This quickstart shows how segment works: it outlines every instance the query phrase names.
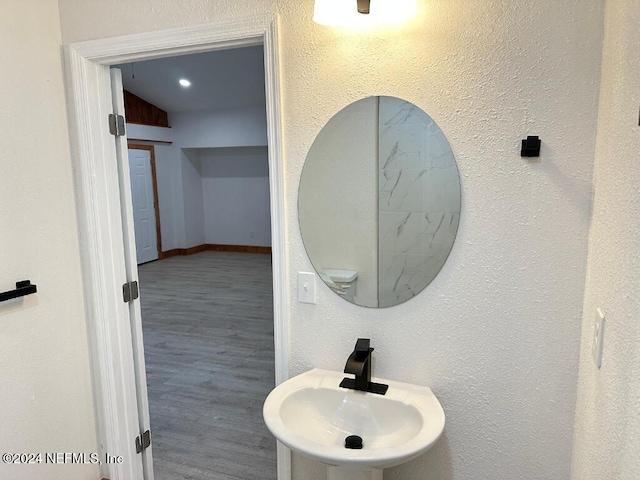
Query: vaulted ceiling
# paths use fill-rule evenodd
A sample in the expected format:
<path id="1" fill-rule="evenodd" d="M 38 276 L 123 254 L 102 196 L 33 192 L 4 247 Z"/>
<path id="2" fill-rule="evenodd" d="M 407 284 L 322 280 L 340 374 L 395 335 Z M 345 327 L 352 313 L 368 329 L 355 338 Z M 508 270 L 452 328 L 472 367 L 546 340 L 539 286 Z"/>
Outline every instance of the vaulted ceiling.
<path id="1" fill-rule="evenodd" d="M 255 46 L 144 61 L 117 65 L 122 71 L 124 88 L 147 101 L 168 112 L 178 112 L 265 106 L 265 79 L 262 46 Z M 192 84 L 186 88 L 179 84 L 179 79 L 188 79 Z"/>

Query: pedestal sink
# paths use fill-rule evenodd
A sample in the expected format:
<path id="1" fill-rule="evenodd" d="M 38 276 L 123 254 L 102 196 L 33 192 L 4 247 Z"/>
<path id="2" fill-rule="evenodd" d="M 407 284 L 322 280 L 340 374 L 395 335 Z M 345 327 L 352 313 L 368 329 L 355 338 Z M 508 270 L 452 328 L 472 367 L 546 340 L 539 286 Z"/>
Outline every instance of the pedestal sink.
<path id="1" fill-rule="evenodd" d="M 425 452 L 438 440 L 444 428 L 445 416 L 441 405 L 428 387 L 375 378 L 371 380 L 390 385 L 387 393 L 383 395 L 342 388 L 338 386 L 345 375 L 339 372 L 317 369 L 313 369 L 278 385 L 265 400 L 263 411 L 264 419 L 268 428 L 277 439 L 293 450 L 328 465 L 328 480 L 382 480 L 382 470 L 411 460 Z M 362 449 L 345 448 L 346 437 L 355 435 L 362 439 Z"/>

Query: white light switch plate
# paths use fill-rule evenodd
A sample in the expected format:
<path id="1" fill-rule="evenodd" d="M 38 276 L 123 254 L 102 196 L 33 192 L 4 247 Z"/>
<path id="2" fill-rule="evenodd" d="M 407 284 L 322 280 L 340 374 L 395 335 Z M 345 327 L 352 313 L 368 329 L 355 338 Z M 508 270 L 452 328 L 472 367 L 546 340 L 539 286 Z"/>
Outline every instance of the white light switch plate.
<path id="1" fill-rule="evenodd" d="M 315 273 L 303 272 L 298 272 L 298 302 L 305 303 L 316 304 L 316 297 L 315 280 L 316 276 Z"/>
<path id="2" fill-rule="evenodd" d="M 598 307 L 596 310 L 596 316 L 593 335 L 592 342 L 592 354 L 596 367 L 600 369 L 602 361 L 603 339 L 605 322 L 605 318 L 600 309 Z"/>

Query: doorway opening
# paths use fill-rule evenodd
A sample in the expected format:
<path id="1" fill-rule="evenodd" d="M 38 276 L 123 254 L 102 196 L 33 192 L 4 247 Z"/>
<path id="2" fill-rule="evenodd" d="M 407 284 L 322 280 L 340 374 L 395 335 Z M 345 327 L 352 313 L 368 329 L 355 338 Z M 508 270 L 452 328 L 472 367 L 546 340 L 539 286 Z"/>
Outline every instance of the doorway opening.
<path id="1" fill-rule="evenodd" d="M 129 135 L 128 156 L 142 320 L 146 377 L 153 448 L 153 474 L 156 480 L 173 480 L 214 477 L 276 480 L 276 443 L 262 422 L 261 404 L 274 386 L 273 292 L 271 270 L 271 231 L 265 86 L 262 45 L 115 65 L 121 72 L 124 95 L 126 130 Z"/>

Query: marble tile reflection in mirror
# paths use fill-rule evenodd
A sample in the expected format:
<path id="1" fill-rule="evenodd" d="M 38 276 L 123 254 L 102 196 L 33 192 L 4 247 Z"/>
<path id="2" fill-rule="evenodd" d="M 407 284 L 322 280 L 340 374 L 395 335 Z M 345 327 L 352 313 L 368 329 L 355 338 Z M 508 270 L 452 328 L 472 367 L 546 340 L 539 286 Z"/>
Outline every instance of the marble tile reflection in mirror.
<path id="1" fill-rule="evenodd" d="M 319 133 L 308 154 L 301 177 L 299 196 L 299 221 L 304 244 L 315 269 L 329 287 L 343 298 L 356 304 L 369 307 L 386 307 L 399 304 L 413 297 L 428 285 L 441 269 L 453 245 L 460 217 L 460 182 L 456 162 L 446 137 L 429 116 L 413 104 L 394 97 L 370 97 L 351 104 L 334 116 Z M 356 278 L 345 284 L 346 279 Z"/>

